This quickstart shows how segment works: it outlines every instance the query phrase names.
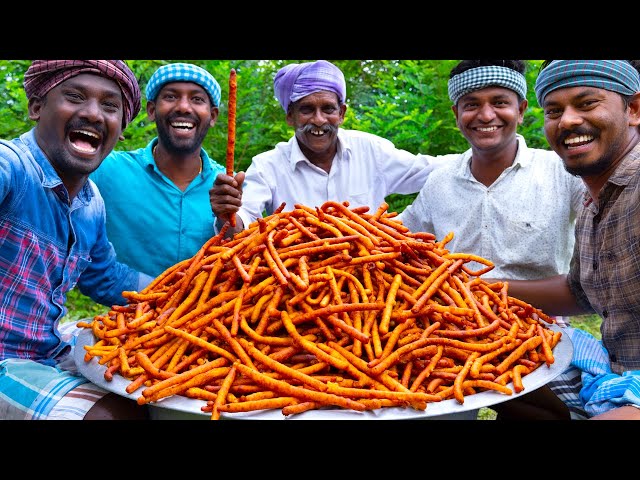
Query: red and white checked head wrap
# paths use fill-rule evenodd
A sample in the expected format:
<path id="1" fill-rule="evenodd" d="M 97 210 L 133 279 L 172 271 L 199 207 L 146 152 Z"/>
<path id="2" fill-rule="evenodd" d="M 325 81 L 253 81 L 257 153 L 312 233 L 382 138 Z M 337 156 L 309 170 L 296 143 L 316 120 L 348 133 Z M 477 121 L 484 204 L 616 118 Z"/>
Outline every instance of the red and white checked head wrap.
<path id="1" fill-rule="evenodd" d="M 34 60 L 25 74 L 23 86 L 28 100 L 34 95 L 41 97 L 57 85 L 74 76 L 84 73 L 94 73 L 116 81 L 122 91 L 124 103 L 123 128 L 134 119 L 141 109 L 141 92 L 135 76 L 125 62 L 121 60 Z"/>

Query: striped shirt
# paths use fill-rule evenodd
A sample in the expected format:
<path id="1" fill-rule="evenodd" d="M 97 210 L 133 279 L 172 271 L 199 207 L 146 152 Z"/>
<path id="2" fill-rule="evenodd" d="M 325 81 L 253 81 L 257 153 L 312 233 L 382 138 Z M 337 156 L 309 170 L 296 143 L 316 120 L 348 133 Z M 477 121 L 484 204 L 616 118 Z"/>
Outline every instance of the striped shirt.
<path id="1" fill-rule="evenodd" d="M 581 305 L 591 311 L 595 311 L 603 320 L 601 325 L 602 341 L 608 353 L 613 373 L 621 374 L 626 371 L 640 369 L 640 170 L 640 144 L 638 144 L 621 162 L 600 192 L 597 202 L 589 202 L 578 216 L 576 224 L 576 244 L 568 278 L 569 286 Z"/>
<path id="2" fill-rule="evenodd" d="M 126 303 L 121 294 L 123 290 L 138 290 L 152 279 L 116 261 L 115 253 L 106 236 L 104 204 L 96 187 L 89 181 L 71 202 L 60 178 L 37 143 L 33 129 L 10 141 L 0 141 L 0 360 L 11 358 L 29 359 L 50 366 L 56 365 L 56 357 L 69 351 L 69 343 L 62 340 L 57 328 L 59 322 L 66 312 L 66 293 L 77 284 L 80 291 L 97 302 L 107 306 Z"/>

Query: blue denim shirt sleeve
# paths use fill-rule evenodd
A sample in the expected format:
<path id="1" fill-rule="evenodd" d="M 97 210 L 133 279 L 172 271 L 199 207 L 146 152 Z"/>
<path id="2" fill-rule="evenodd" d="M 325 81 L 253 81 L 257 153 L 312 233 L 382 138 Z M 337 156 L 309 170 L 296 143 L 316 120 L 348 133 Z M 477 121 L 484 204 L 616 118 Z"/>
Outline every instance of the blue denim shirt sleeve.
<path id="1" fill-rule="evenodd" d="M 54 365 L 57 357 L 68 345 L 59 335 L 56 327 L 66 313 L 66 294 L 77 285 L 82 293 L 107 306 L 126 303 L 121 293 L 126 290 L 136 290 L 147 280 L 141 274 L 118 261 L 106 234 L 104 202 L 91 181 L 71 201 L 62 181 L 36 140 L 32 130 L 9 142 L 0 140 L 0 225 L 2 240 L 0 244 L 0 290 L 1 294 L 0 321 L 0 358 L 28 358 L 47 365 Z"/>
<path id="2" fill-rule="evenodd" d="M 140 273 L 117 260 L 116 252 L 107 237 L 105 220 L 106 216 L 103 200 L 95 187 L 94 190 L 94 199 L 92 207 L 96 231 L 96 239 L 90 251 L 90 262 L 80 276 L 78 282 L 78 287 L 83 294 L 89 296 L 95 301 L 104 305 L 109 306 L 116 304 L 121 305 L 126 304 L 127 300 L 122 295 L 123 291 L 137 291 L 140 283 Z"/>

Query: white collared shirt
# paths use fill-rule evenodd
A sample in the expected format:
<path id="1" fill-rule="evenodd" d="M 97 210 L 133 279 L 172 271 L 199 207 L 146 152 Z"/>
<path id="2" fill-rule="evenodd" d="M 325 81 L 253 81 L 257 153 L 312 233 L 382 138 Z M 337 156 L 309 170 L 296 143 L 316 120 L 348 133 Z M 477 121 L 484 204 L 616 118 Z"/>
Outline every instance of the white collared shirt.
<path id="1" fill-rule="evenodd" d="M 244 203 L 238 213 L 246 227 L 262 215 L 263 210 L 269 216 L 285 201 L 284 211 L 292 211 L 297 203 L 314 209 L 329 200 L 339 202 L 348 201 L 350 208 L 367 205 L 372 213 L 381 205 L 387 195 L 394 193 L 408 194 L 418 192 L 437 161 L 434 157 L 413 154 L 405 150 L 398 149 L 388 140 L 369 133 L 341 128 L 338 132 L 338 150 L 329 173 L 314 165 L 304 156 L 294 135 L 288 142 L 279 142 L 274 149 L 255 156 L 247 170 L 242 198 Z"/>
<path id="2" fill-rule="evenodd" d="M 523 137 L 518 134 L 518 152 L 512 166 L 503 171 L 497 180 L 488 187 L 475 179 L 471 172 L 471 149 L 459 155 L 452 155 L 443 167 L 432 171 L 412 205 L 408 206 L 398 217 L 411 231 L 433 232 L 440 241 L 451 231 L 455 237 L 444 247 L 452 252 L 476 254 L 493 262 L 496 266 L 485 276 L 493 278 L 518 279 L 536 279 L 568 272 L 574 243 L 575 218 L 584 198 L 585 187 L 581 179 L 566 172 L 561 159 L 555 152 L 527 147 Z M 468 266 L 474 269 L 482 266 L 471 262 Z"/>

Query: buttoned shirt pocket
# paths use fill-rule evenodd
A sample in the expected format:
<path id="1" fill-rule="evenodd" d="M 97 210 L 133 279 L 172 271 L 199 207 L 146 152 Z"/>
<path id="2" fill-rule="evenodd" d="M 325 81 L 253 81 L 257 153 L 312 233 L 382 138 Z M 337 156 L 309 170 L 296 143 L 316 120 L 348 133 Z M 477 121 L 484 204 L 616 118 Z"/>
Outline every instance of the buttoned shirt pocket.
<path id="1" fill-rule="evenodd" d="M 549 258 L 555 256 L 555 233 L 541 215 L 533 215 L 512 219 L 506 219 L 505 228 L 501 230 L 503 238 L 501 255 L 506 263 L 525 264 L 532 266 L 538 266 L 547 264 Z"/>
<path id="2" fill-rule="evenodd" d="M 80 254 L 82 255 L 71 254 L 67 262 L 64 270 L 63 285 L 63 289 L 66 290 L 67 285 L 69 290 L 75 287 L 79 278 L 91 263 L 91 259 L 89 255 Z"/>
<path id="3" fill-rule="evenodd" d="M 374 208 L 374 212 L 379 205 L 370 205 L 371 197 L 370 193 L 367 191 L 360 193 L 349 193 L 348 198 L 349 204 L 349 208 L 353 208 L 366 205 L 370 206 L 370 208 Z"/>

